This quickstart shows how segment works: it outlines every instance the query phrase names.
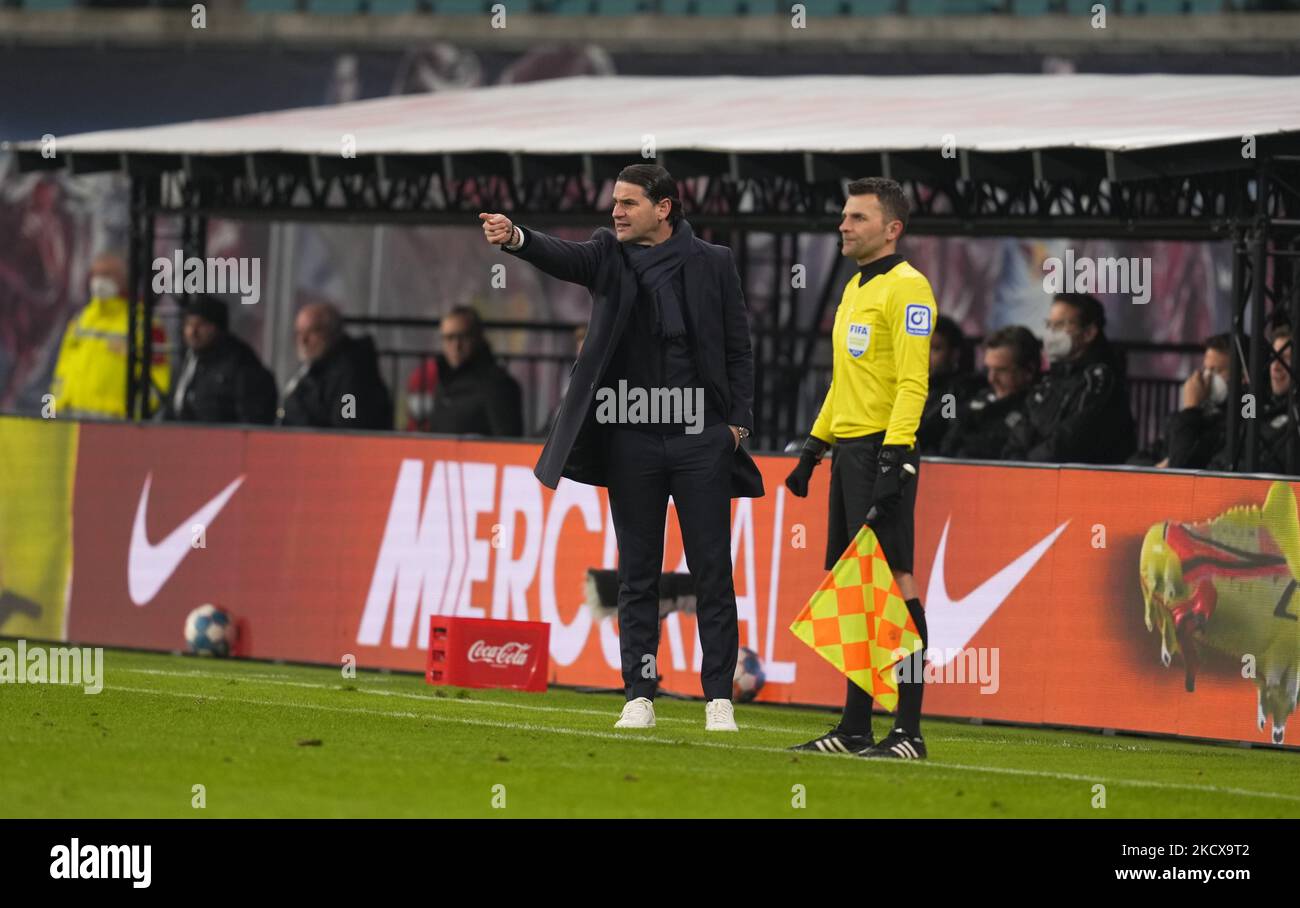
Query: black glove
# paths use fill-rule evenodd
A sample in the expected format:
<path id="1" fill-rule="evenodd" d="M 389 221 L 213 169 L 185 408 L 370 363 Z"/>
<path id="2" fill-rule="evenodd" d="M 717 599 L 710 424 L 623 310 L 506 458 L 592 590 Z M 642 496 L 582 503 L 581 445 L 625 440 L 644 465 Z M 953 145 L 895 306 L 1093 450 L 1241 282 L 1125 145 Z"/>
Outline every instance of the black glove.
<path id="1" fill-rule="evenodd" d="M 830 447 L 829 443 L 810 435 L 803 445 L 798 463 L 786 479 L 785 484 L 794 495 L 802 498 L 807 496 L 809 481 L 814 470 Z"/>
<path id="2" fill-rule="evenodd" d="M 905 461 L 910 448 L 900 445 L 883 445 L 878 455 L 877 474 L 873 486 L 871 502 L 865 521 L 867 523 L 875 523 L 888 518 L 898 506 L 907 483 L 915 476 L 915 466 Z"/>

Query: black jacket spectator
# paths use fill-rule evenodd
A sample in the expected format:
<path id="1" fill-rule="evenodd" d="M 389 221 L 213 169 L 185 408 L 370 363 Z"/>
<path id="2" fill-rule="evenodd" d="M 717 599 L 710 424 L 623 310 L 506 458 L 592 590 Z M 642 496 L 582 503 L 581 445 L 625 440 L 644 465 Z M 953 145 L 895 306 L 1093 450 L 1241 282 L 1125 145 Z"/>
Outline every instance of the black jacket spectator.
<path id="1" fill-rule="evenodd" d="M 1190 407 L 1181 410 L 1171 416 L 1166 430 L 1168 468 L 1200 469 L 1207 468 L 1215 454 L 1226 447 L 1226 411 L 1224 407 Z"/>
<path id="2" fill-rule="evenodd" d="M 178 382 L 184 382 L 181 404 L 177 406 L 174 392 L 167 397 L 163 413 L 163 419 L 189 422 L 270 424 L 275 420 L 277 395 L 274 377 L 261 363 L 252 349 L 238 337 L 225 332 L 200 352 L 189 351 Z M 190 357 L 194 359 L 192 375 L 190 369 Z"/>
<path id="3" fill-rule="evenodd" d="M 436 357 L 439 380 L 435 393 L 428 431 L 447 434 L 472 434 L 501 437 L 521 437 L 523 433 L 521 390 L 517 381 L 497 363 L 488 345 L 484 341 L 460 368 L 453 368 L 441 353 Z"/>
<path id="4" fill-rule="evenodd" d="M 1281 396 L 1271 396 L 1258 416 L 1258 454 L 1254 472 L 1261 473 L 1286 474 L 1286 449 L 1288 437 L 1294 430 L 1289 414 L 1289 393 Z M 1221 435 L 1223 444 L 1210 460 L 1207 466 L 1209 470 L 1234 471 L 1234 465 L 1228 456 L 1225 427 Z M 1235 466 L 1238 471 L 1244 470 L 1244 434 L 1238 445 L 1238 462 Z"/>
<path id="5" fill-rule="evenodd" d="M 930 377 L 929 391 L 917 432 L 917 442 L 921 454 L 938 454 L 945 436 L 968 403 L 987 390 L 987 383 L 980 375 L 970 372 L 958 371 Z M 950 394 L 952 407 L 944 412 Z"/>
<path id="6" fill-rule="evenodd" d="M 353 338 L 344 333 L 330 350 L 302 370 L 290 381 L 281 411 L 281 424 L 289 426 L 389 430 L 393 428 L 393 409 L 388 389 L 380 374 L 375 346 L 371 337 Z"/>
<path id="7" fill-rule="evenodd" d="M 1042 382 L 1030 392 L 1027 407 L 1027 419 L 1016 426 L 1003 453 L 1004 459 L 1054 463 L 1116 464 L 1124 462 L 1136 447 L 1136 431 L 1129 407 L 1127 383 L 1121 361 L 1104 338 L 1099 338 L 1077 359 L 1054 362 Z"/>
<path id="8" fill-rule="evenodd" d="M 1000 459 L 1016 427 L 1026 420 L 1026 402 L 1030 391 L 1024 390 L 999 399 L 993 390 L 987 390 L 970 399 L 959 409 L 956 421 L 951 421 L 939 447 L 938 453 L 946 457 L 981 459 Z"/>

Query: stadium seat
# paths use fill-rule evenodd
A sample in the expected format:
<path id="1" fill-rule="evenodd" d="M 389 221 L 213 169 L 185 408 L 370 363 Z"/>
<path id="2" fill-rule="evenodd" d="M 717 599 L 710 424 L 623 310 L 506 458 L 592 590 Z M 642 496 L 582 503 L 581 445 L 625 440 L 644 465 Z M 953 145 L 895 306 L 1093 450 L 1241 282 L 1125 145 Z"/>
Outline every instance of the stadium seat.
<path id="1" fill-rule="evenodd" d="M 804 4 L 807 14 L 812 17 L 832 17 L 844 15 L 846 10 L 846 0 L 791 0 L 791 2 L 799 2 Z"/>
<path id="2" fill-rule="evenodd" d="M 306 6 L 307 12 L 315 14 L 360 14 L 361 0 L 307 0 Z"/>
<path id="3" fill-rule="evenodd" d="M 731 17 L 739 14 L 739 0 L 689 0 L 684 6 L 688 6 L 688 15 L 692 10 L 694 14 L 704 16 Z"/>
<path id="4" fill-rule="evenodd" d="M 1001 12 L 1004 8 L 1003 0 L 906 0 L 906 10 L 909 15 L 920 16 L 976 15 Z"/>
<path id="5" fill-rule="evenodd" d="M 850 15 L 855 16 L 876 16 L 896 14 L 899 10 L 899 0 L 848 0 Z"/>
<path id="6" fill-rule="evenodd" d="M 804 4 L 808 15 L 812 17 L 836 17 L 840 16 L 865 17 L 897 14 L 900 0 L 778 0 L 775 11 L 785 14 L 794 2 L 800 2 Z"/>
<path id="7" fill-rule="evenodd" d="M 788 9 L 784 0 L 660 0 L 659 11 L 666 15 L 694 15 L 718 17 L 773 15 L 780 9 Z"/>
<path id="8" fill-rule="evenodd" d="M 56 11 L 60 10 L 71 9 L 75 7 L 75 0 L 23 0 L 22 8 L 26 10 L 41 11 Z"/>
<path id="9" fill-rule="evenodd" d="M 1052 12 L 1052 0 L 1011 0 L 1011 14 L 1018 16 L 1033 16 L 1044 15 Z"/>
<path id="10" fill-rule="evenodd" d="M 596 14 L 604 16 L 621 16 L 638 15 L 648 11 L 648 0 L 597 0 L 596 7 Z"/>
<path id="11" fill-rule="evenodd" d="M 419 11 L 419 5 L 418 0 L 368 0 L 368 9 L 370 13 L 379 15 L 415 13 Z"/>
<path id="12" fill-rule="evenodd" d="M 1142 15 L 1158 15 L 1209 14 L 1221 12 L 1224 6 L 1223 0 L 1130 0 L 1125 6 L 1125 11 L 1131 13 L 1135 12 Z"/>
<path id="13" fill-rule="evenodd" d="M 559 16 L 588 16 L 593 14 L 594 0 L 551 0 L 551 2 L 545 2 L 541 8 L 547 13 Z"/>
<path id="14" fill-rule="evenodd" d="M 1093 15 L 1092 7 L 1100 2 L 1106 9 L 1107 16 L 1119 11 L 1119 3 L 1115 0 L 1065 0 L 1065 11 L 1067 15 L 1089 17 Z"/>
<path id="15" fill-rule="evenodd" d="M 433 0 L 434 11 L 438 14 L 451 15 L 477 15 L 485 12 L 489 4 L 484 0 Z"/>
<path id="16" fill-rule="evenodd" d="M 298 0 L 245 0 L 245 7 L 248 12 L 257 13 L 290 13 L 298 11 Z"/>

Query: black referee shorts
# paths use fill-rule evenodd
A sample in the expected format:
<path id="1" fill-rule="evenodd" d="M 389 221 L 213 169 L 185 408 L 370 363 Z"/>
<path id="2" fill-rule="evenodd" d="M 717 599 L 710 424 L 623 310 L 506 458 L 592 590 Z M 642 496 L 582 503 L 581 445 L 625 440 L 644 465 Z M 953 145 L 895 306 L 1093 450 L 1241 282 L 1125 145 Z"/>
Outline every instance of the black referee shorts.
<path id="1" fill-rule="evenodd" d="M 873 487 L 878 468 L 878 455 L 886 433 L 881 432 L 855 438 L 837 439 L 832 459 L 830 489 L 828 539 L 825 567 L 829 572 L 861 528 L 870 506 Z M 904 457 L 904 462 L 913 464 L 919 471 L 905 486 L 901 501 L 888 520 L 872 525 L 892 571 L 913 572 L 915 511 L 920 462 L 919 448 L 912 451 Z"/>

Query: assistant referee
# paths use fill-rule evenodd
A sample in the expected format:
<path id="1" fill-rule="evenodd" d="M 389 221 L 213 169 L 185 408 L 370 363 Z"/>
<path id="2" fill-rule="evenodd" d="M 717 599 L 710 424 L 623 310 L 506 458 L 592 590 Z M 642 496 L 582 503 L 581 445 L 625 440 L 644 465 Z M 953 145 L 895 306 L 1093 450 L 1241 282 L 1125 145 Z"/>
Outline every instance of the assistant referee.
<path id="1" fill-rule="evenodd" d="M 910 206 L 898 182 L 881 177 L 851 181 L 840 227 L 843 255 L 855 259 L 858 269 L 845 288 L 834 320 L 832 382 L 798 463 L 785 482 L 794 495 L 805 497 L 813 470 L 833 444 L 836 450 L 832 458 L 826 567 L 829 571 L 869 517 L 920 636 L 923 649 L 899 664 L 899 711 L 893 732 L 876 744 L 871 729 L 872 696 L 849 680 L 842 720 L 829 733 L 792 749 L 903 759 L 925 759 L 927 750 L 920 732 L 923 652 L 929 637 L 913 574 L 914 516 L 920 458 L 915 438 L 928 393 L 929 347 L 937 307 L 928 280 L 895 251 L 906 225 Z"/>

